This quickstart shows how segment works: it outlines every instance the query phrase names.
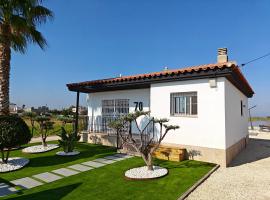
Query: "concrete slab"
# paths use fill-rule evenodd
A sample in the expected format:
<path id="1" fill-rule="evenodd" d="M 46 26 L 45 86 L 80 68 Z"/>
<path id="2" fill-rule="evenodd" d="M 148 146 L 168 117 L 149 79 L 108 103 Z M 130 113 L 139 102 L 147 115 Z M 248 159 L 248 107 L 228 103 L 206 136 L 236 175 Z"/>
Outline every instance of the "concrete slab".
<path id="1" fill-rule="evenodd" d="M 84 162 L 80 164 L 85 165 L 92 167 L 97 168 L 107 165 L 106 164 L 92 161 L 87 161 L 89 162 Z"/>
<path id="2" fill-rule="evenodd" d="M 12 181 L 10 182 L 13 183 L 15 185 L 19 186 L 25 189 L 29 189 L 37 186 L 43 185 L 43 183 L 33 179 L 29 177 L 24 177 L 26 178 L 23 178 Z"/>
<path id="3" fill-rule="evenodd" d="M 12 194 L 16 193 L 17 191 L 15 188 L 8 185 L 4 183 L 0 183 L 0 197 L 2 197 Z"/>
<path id="4" fill-rule="evenodd" d="M 60 179 L 64 177 L 61 177 L 54 174 L 47 172 L 39 174 L 33 176 L 33 177 L 41 180 L 47 183 L 49 183 Z"/>
<path id="5" fill-rule="evenodd" d="M 103 158 L 105 159 L 118 161 L 126 159 L 126 158 L 123 157 L 123 158 L 115 156 L 107 156 Z"/>
<path id="6" fill-rule="evenodd" d="M 52 172 L 66 177 L 74 175 L 79 173 L 80 172 L 69 169 L 65 168 L 61 168 L 53 171 Z"/>
<path id="7" fill-rule="evenodd" d="M 102 158 L 99 158 L 92 161 L 97 162 L 98 162 L 106 164 L 111 164 L 117 161 L 113 160 L 110 160 Z"/>
<path id="8" fill-rule="evenodd" d="M 83 172 L 88 171 L 95 168 L 93 168 L 93 167 L 81 165 L 82 164 L 77 164 L 67 167 L 78 171 L 79 171 Z"/>
<path id="9" fill-rule="evenodd" d="M 122 154 L 121 153 L 117 154 L 112 155 L 118 157 L 123 158 L 130 158 L 134 157 L 134 156 L 126 154 Z"/>

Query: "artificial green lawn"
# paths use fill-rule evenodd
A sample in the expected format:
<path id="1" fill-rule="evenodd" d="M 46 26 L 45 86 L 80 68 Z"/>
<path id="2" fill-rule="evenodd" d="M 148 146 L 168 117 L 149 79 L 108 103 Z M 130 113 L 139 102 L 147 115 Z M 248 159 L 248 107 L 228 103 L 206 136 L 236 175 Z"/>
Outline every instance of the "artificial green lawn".
<path id="1" fill-rule="evenodd" d="M 88 171 L 47 184 L 28 190 L 22 190 L 19 194 L 15 194 L 3 199 L 8 199 L 29 200 L 34 199 L 41 200 L 45 199 L 54 200 L 62 199 L 83 200 L 91 199 L 92 200 L 112 200 L 117 199 L 160 200 L 175 200 L 204 175 L 214 167 L 214 164 L 206 163 L 195 161 L 172 162 L 168 161 L 155 160 L 154 163 L 169 169 L 169 174 L 163 178 L 145 181 L 136 181 L 126 180 L 124 177 L 124 172 L 130 168 L 141 166 L 144 164 L 141 158 L 136 157 L 117 162 L 106 166 Z M 31 163 L 25 168 L 19 171 L 6 174 L 0 174 L 3 179 L 10 180 L 18 177 L 31 175 L 51 170 L 76 163 L 78 163 L 98 157 L 102 157 L 106 154 L 111 154 L 115 149 L 96 145 L 80 144 L 78 148 L 81 151 L 87 151 L 77 158 L 66 158 L 68 163 L 64 163 L 64 160 L 54 156 L 55 151 L 49 153 L 45 156 L 38 158 L 36 156 L 43 156 L 40 154 L 35 156 L 35 158 L 31 159 Z M 38 159 L 38 163 L 34 164 L 35 159 Z M 55 165 L 51 166 L 53 162 Z"/>
<path id="2" fill-rule="evenodd" d="M 109 147 L 84 143 L 79 143 L 75 149 L 81 152 L 78 156 L 72 156 L 68 157 L 62 156 L 57 156 L 55 152 L 62 151 L 61 147 L 57 149 L 48 152 L 35 154 L 22 153 L 21 149 L 19 150 L 11 151 L 10 157 L 25 157 L 30 159 L 30 163 L 26 167 L 14 172 L 8 173 L 0 173 L 0 183 L 2 178 L 3 179 L 8 181 L 29 176 L 40 173 L 45 172 L 51 171 L 57 169 L 79 163 L 113 154 L 116 152 L 116 149 L 112 147 Z M 56 142 L 47 142 L 50 143 L 58 143 Z M 37 143 L 35 144 L 30 144 L 32 145 L 41 144 Z"/>

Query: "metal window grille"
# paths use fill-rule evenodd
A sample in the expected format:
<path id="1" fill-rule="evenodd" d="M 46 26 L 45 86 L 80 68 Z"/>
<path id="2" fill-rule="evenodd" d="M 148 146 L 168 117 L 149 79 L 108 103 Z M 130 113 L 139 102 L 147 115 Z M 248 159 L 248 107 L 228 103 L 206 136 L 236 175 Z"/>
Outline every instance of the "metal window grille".
<path id="1" fill-rule="evenodd" d="M 170 98 L 170 107 L 171 115 L 197 115 L 198 111 L 197 106 L 197 92 L 180 92 L 178 93 L 171 93 Z"/>

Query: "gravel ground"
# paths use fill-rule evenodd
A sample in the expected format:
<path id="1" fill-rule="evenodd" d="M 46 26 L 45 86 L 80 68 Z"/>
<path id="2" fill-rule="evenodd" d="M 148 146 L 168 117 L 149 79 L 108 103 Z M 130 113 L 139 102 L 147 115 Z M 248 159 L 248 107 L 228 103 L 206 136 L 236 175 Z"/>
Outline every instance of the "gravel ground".
<path id="1" fill-rule="evenodd" d="M 45 147 L 42 145 L 37 145 L 28 147 L 23 149 L 22 151 L 25 153 L 41 153 L 45 152 L 50 151 L 59 147 L 59 145 L 55 144 L 49 144 Z"/>
<path id="2" fill-rule="evenodd" d="M 154 170 L 152 171 L 147 169 L 147 166 L 142 166 L 144 167 L 133 168 L 125 172 L 125 176 L 132 179 L 149 179 L 156 178 L 164 176 L 168 173 L 168 170 L 165 168 L 164 168 L 157 166 L 153 166 Z"/>
<path id="3" fill-rule="evenodd" d="M 227 168 L 220 168 L 213 174 L 200 186 L 192 193 L 188 196 L 187 200 L 220 200 L 218 199 L 227 200 L 270 200 L 270 133 L 263 133 L 256 136 L 250 136 L 250 142 L 245 150 L 244 150 L 232 161 L 231 167 Z"/>
<path id="4" fill-rule="evenodd" d="M 0 165 L 0 173 L 4 172 L 8 172 L 17 170 L 23 167 L 29 163 L 29 159 L 25 158 L 16 157 L 12 157 L 11 159 L 10 157 L 7 164 L 1 162 Z"/>
<path id="5" fill-rule="evenodd" d="M 76 151 L 65 153 L 67 152 L 62 151 L 61 152 L 57 152 L 56 155 L 63 156 L 74 156 L 79 154 L 81 152 Z"/>

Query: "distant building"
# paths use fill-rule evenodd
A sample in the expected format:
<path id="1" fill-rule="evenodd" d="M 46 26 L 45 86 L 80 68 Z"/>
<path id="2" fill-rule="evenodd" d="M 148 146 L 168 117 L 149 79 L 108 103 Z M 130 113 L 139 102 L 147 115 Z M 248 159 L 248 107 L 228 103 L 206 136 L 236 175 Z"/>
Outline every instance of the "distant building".
<path id="1" fill-rule="evenodd" d="M 45 106 L 41 106 L 37 108 L 36 111 L 36 112 L 41 113 L 45 113 L 49 112 L 49 107 Z"/>
<path id="2" fill-rule="evenodd" d="M 80 106 L 79 109 L 79 115 L 87 115 L 87 108 L 82 106 Z M 75 113 L 76 113 L 76 107 L 72 107 L 72 112 Z"/>

